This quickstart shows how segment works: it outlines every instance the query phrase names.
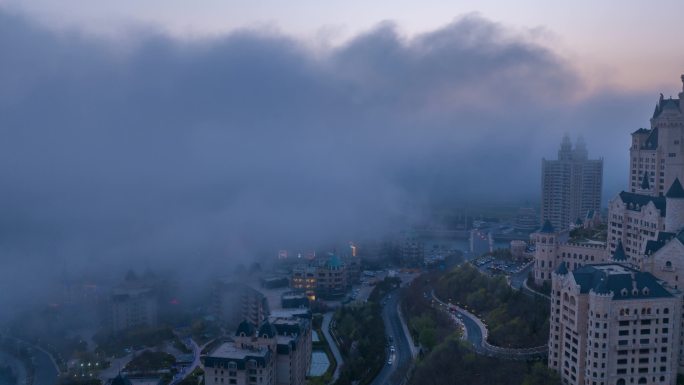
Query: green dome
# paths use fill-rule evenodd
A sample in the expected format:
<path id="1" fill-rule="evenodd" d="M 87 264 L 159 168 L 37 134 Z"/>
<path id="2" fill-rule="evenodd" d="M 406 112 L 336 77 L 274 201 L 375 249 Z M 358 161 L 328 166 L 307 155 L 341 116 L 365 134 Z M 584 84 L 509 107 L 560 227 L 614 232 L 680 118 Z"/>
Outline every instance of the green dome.
<path id="1" fill-rule="evenodd" d="M 331 269 L 337 269 L 341 268 L 344 264 L 343 263 L 339 257 L 333 254 L 331 254 L 327 262 L 327 267 Z"/>

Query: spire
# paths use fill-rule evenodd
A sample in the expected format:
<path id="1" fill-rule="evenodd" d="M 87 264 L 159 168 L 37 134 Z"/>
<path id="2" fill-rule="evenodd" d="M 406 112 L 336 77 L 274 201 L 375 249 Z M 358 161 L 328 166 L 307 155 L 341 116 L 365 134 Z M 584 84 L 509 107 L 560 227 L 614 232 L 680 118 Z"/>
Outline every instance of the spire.
<path id="1" fill-rule="evenodd" d="M 568 274 L 568 270 L 565 262 L 561 262 L 557 268 L 556 267 L 555 273 L 559 275 L 564 275 Z"/>
<path id="2" fill-rule="evenodd" d="M 539 231 L 541 233 L 555 233 L 555 230 L 553 226 L 549 220 L 547 219 L 546 219 L 542 227 Z"/>
<path id="3" fill-rule="evenodd" d="M 588 158 L 588 154 L 586 146 L 586 142 L 585 142 L 583 137 L 579 135 L 576 141 L 574 153 L 574 158 L 572 159 L 577 159 L 577 160 L 581 159 L 583 160 Z"/>
<path id="4" fill-rule="evenodd" d="M 644 172 L 644 176 L 641 185 L 641 189 L 644 190 L 650 190 L 650 188 L 648 172 Z"/>
<path id="5" fill-rule="evenodd" d="M 627 259 L 621 240 L 618 240 L 617 244 L 616 249 L 612 257 L 613 261 L 620 262 L 627 261 Z"/>
<path id="6" fill-rule="evenodd" d="M 568 134 L 565 134 L 562 139 L 561 145 L 559 150 L 558 153 L 558 159 L 561 160 L 571 160 L 572 158 L 572 144 L 570 138 Z"/>
<path id="7" fill-rule="evenodd" d="M 666 194 L 666 198 L 684 198 L 684 189 L 681 184 L 678 178 L 676 178 L 669 189 Z"/>

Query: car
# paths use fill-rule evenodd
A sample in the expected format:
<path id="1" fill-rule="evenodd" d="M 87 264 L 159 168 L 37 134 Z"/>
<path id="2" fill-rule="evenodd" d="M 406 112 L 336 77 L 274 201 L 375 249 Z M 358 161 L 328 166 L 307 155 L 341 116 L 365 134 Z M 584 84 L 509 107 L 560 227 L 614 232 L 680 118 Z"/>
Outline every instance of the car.
<path id="1" fill-rule="evenodd" d="M 394 353 L 396 350 L 394 346 L 390 346 L 390 352 Z"/>

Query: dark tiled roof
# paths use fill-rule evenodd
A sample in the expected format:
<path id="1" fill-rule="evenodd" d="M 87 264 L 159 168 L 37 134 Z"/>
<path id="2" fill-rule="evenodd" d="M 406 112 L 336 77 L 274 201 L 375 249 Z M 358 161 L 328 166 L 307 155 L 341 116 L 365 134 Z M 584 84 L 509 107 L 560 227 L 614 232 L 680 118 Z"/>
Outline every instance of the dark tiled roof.
<path id="1" fill-rule="evenodd" d="M 576 225 L 582 225 L 583 223 L 583 221 L 579 218 L 577 218 L 575 224 Z"/>
<path id="2" fill-rule="evenodd" d="M 618 240 L 617 246 L 612 258 L 615 261 L 627 261 L 627 260 L 621 240 Z"/>
<path id="3" fill-rule="evenodd" d="M 539 231 L 541 233 L 554 233 L 555 231 L 552 224 L 551 223 L 548 219 L 546 219 L 542 227 Z"/>
<path id="4" fill-rule="evenodd" d="M 254 336 L 256 331 L 256 329 L 254 325 L 248 321 L 247 320 L 243 320 L 239 325 L 236 331 L 235 336 L 239 336 L 244 333 L 245 336 Z"/>
<path id="5" fill-rule="evenodd" d="M 674 233 L 659 231 L 657 240 L 651 240 L 647 241 L 645 249 L 645 255 L 651 255 L 657 251 L 674 237 L 675 235 Z"/>
<path id="6" fill-rule="evenodd" d="M 614 300 L 670 297 L 672 296 L 657 280 L 652 274 L 636 270 L 619 265 L 613 264 L 599 264 L 597 265 L 589 265 L 578 268 L 572 273 L 575 280 L 580 286 L 581 293 L 587 293 L 592 290 L 597 293 L 607 294 L 612 292 Z M 632 289 L 637 288 L 636 294 Z"/>
<path id="7" fill-rule="evenodd" d="M 633 132 L 632 135 L 638 134 L 642 134 L 649 133 L 650 131 L 649 129 L 643 128 L 639 128 L 639 129 Z"/>
<path id="8" fill-rule="evenodd" d="M 652 130 L 651 131 L 648 137 L 642 147 L 642 149 L 649 149 L 653 150 L 657 149 L 658 143 L 658 129 L 657 127 Z"/>
<path id="9" fill-rule="evenodd" d="M 684 198 L 684 189 L 681 184 L 678 178 L 676 178 L 667 192 L 666 195 L 667 198 Z"/>
<path id="10" fill-rule="evenodd" d="M 205 367 L 214 368 L 221 368 L 228 367 L 229 363 L 234 363 L 239 370 L 245 370 L 249 361 L 254 361 L 257 365 L 257 367 L 264 368 L 271 358 L 271 352 L 267 349 L 262 352 L 254 349 L 253 354 L 245 352 L 244 356 L 238 357 L 228 357 L 206 356 L 202 357 L 202 362 Z"/>
<path id="11" fill-rule="evenodd" d="M 568 274 L 568 270 L 565 262 L 561 262 L 558 266 L 555 271 L 555 273 L 560 275 L 564 275 Z"/>
<path id="12" fill-rule="evenodd" d="M 648 195 L 633 193 L 622 191 L 619 195 L 622 201 L 622 202 L 626 204 L 628 209 L 636 211 L 641 209 L 640 208 L 652 201 L 656 208 L 660 211 L 660 215 L 664 217 L 666 213 L 666 201 L 664 197 L 655 197 Z M 637 205 L 639 208 L 637 210 Z"/>
<path id="13" fill-rule="evenodd" d="M 680 99 L 674 99 L 670 98 L 668 99 L 664 99 L 662 93 L 659 101 L 656 106 L 653 114 L 653 118 L 655 118 L 661 114 L 665 110 L 671 109 L 675 109 L 679 110 L 680 104 Z"/>
<path id="14" fill-rule="evenodd" d="M 277 332 L 273 325 L 267 321 L 260 328 L 258 334 L 259 337 L 267 336 L 268 338 L 272 338 L 276 336 Z"/>
<path id="15" fill-rule="evenodd" d="M 593 209 L 589 209 L 591 210 L 588 210 L 586 217 L 587 219 L 591 219 L 594 218 L 595 212 L 595 210 Z"/>

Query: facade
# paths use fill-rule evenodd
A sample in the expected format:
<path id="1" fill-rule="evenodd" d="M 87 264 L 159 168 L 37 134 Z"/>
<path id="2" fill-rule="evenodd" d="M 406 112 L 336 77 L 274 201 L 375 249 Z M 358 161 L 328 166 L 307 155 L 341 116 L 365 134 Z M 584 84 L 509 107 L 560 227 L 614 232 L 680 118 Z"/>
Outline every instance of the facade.
<path id="1" fill-rule="evenodd" d="M 618 242 L 621 242 L 632 266 L 640 266 L 645 244 L 650 240 L 654 240 L 657 236 L 657 232 L 665 230 L 666 198 L 627 192 L 623 191 L 610 201 L 609 206 L 608 231 L 608 244 L 610 253 L 614 252 Z"/>
<path id="2" fill-rule="evenodd" d="M 582 265 L 556 262 L 552 277 L 551 324 L 549 346 L 549 366 L 560 373 L 564 383 L 592 385 L 615 384 L 676 384 L 676 373 L 684 373 L 684 303 L 680 277 L 684 279 L 684 188 L 680 182 L 684 173 L 683 144 L 684 136 L 684 121 L 681 101 L 684 97 L 684 90 L 677 99 L 664 99 L 661 95 L 651 120 L 651 129 L 640 129 L 632 133 L 632 145 L 630 149 L 630 168 L 629 191 L 623 191 L 609 203 L 606 255 L 611 255 L 609 264 L 591 264 L 589 260 Z M 535 256 L 539 258 L 535 267 L 535 278 L 545 278 L 552 257 L 538 247 Z M 536 239 L 559 237 L 558 233 L 539 231 Z"/>
<path id="3" fill-rule="evenodd" d="M 519 260 L 526 256 L 527 243 L 525 241 L 519 240 L 512 240 L 510 243 L 510 250 L 511 254 L 514 259 Z"/>
<path id="4" fill-rule="evenodd" d="M 630 174 L 629 184 L 631 192 L 641 192 L 653 196 L 663 196 L 675 179 L 684 180 L 684 116 L 681 105 L 682 93 L 679 93 L 679 99 L 665 99 L 661 94 L 650 121 L 651 129 L 642 128 L 632 133 L 632 144 L 630 148 Z M 649 182 L 645 192 L 642 187 L 645 176 Z M 682 79 L 684 83 L 684 74 Z"/>
<path id="5" fill-rule="evenodd" d="M 557 232 L 548 220 L 540 230 L 530 235 L 531 241 L 535 246 L 534 257 L 534 266 L 533 268 L 535 285 L 542 285 L 551 281 L 552 277 L 552 273 L 562 262 L 568 269 L 573 270 L 588 264 L 592 264 L 603 263 L 607 261 L 609 256 L 607 252 L 605 242 L 584 240 L 574 242 L 570 239 L 567 232 Z"/>
<path id="6" fill-rule="evenodd" d="M 152 288 L 141 286 L 132 286 L 124 285 L 114 289 L 108 305 L 108 327 L 111 332 L 118 332 L 127 329 L 137 327 L 151 327 L 157 325 L 158 311 L 158 302 L 156 294 Z"/>
<path id="7" fill-rule="evenodd" d="M 617 384 L 675 384 L 677 374 L 681 316 L 681 299 L 666 289 L 662 283 L 651 274 L 613 263 L 584 266 L 570 273 L 563 264 L 554 272 L 552 288 L 549 349 L 549 367 L 558 371 L 564 384 L 600 385 Z"/>
<path id="8" fill-rule="evenodd" d="M 302 385 L 306 383 L 306 375 L 311 364 L 311 322 L 307 319 L 274 317 L 263 323 L 259 328 L 247 321 L 240 323 L 232 340 L 225 341 L 210 353 L 202 358 L 202 362 L 206 377 L 206 385 Z"/>
<path id="9" fill-rule="evenodd" d="M 217 319 L 228 329 L 235 329 L 242 320 L 246 320 L 255 325 L 261 325 L 269 314 L 269 310 L 267 298 L 260 292 L 243 283 L 220 281 L 215 284 L 213 291 L 213 312 Z"/>
<path id="10" fill-rule="evenodd" d="M 333 298 L 343 296 L 349 289 L 353 281 L 358 281 L 360 273 L 360 262 L 357 257 L 349 257 L 346 261 L 334 254 L 330 254 L 327 258 L 317 258 L 311 261 L 307 264 L 301 264 L 293 267 L 290 283 L 292 288 L 306 292 L 310 298 L 320 297 L 325 298 Z"/>
<path id="11" fill-rule="evenodd" d="M 401 246 L 401 263 L 405 266 L 419 266 L 423 263 L 425 255 L 425 245 L 417 231 L 412 230 L 407 232 L 404 236 Z"/>
<path id="12" fill-rule="evenodd" d="M 538 229 L 539 225 L 539 219 L 536 213 L 534 208 L 530 207 L 524 207 L 519 209 L 518 213 L 515 220 L 514 229 L 519 232 L 530 233 Z"/>
<path id="13" fill-rule="evenodd" d="M 569 136 L 565 136 L 562 141 L 557 160 L 542 160 L 542 194 L 541 217 L 542 221 L 549 220 L 555 229 L 562 231 L 570 228 L 571 224 L 575 223 L 577 219 L 585 218 L 588 211 L 592 210 L 596 212 L 600 211 L 603 169 L 603 159 L 590 160 L 584 143 L 580 138 L 573 149 Z"/>

